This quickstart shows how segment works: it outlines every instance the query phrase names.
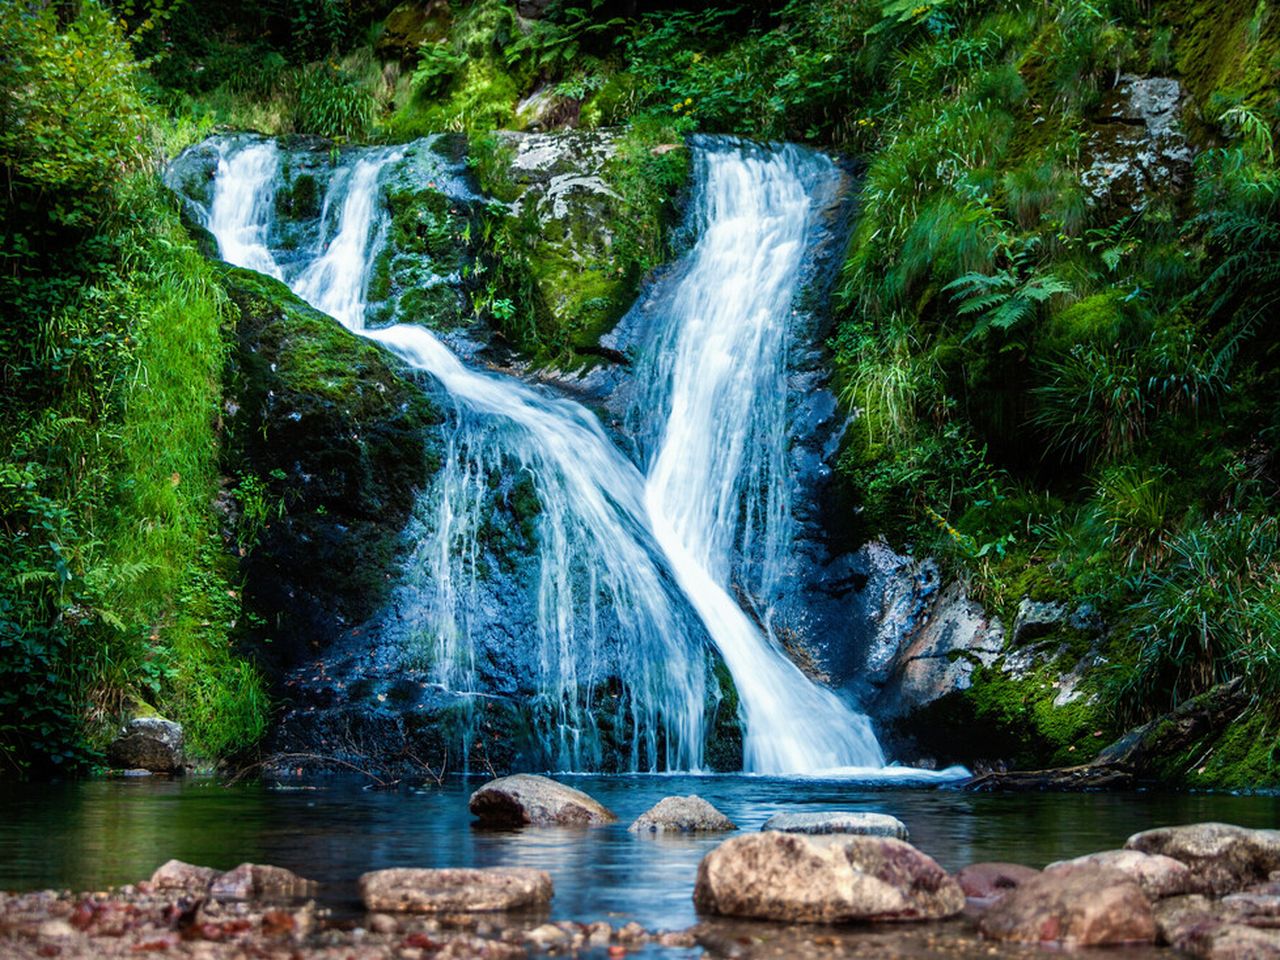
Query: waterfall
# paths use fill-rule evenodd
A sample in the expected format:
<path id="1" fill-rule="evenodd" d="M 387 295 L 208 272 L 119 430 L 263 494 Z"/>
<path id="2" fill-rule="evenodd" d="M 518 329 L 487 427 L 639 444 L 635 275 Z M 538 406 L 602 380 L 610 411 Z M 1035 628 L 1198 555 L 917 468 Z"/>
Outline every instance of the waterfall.
<path id="1" fill-rule="evenodd" d="M 719 651 L 741 698 L 746 770 L 761 773 L 808 773 L 839 768 L 880 768 L 885 762 L 867 720 L 793 666 L 764 618 L 748 617 L 733 591 L 763 596 L 775 585 L 789 542 L 785 371 L 788 323 L 815 208 L 810 186 L 835 172 L 828 159 L 798 150 L 719 144 L 697 149 L 697 239 L 663 292 L 666 310 L 641 369 L 644 403 L 643 472 L 607 435 L 594 415 L 579 404 L 512 377 L 470 369 L 432 332 L 415 324 L 365 329 L 369 271 L 387 235 L 379 184 L 403 154 L 392 148 L 347 151 L 329 181 L 314 249 L 284 269 L 265 243 L 280 163 L 275 145 L 257 141 L 224 149 L 206 222 L 226 260 L 284 279 L 298 295 L 430 376 L 452 407 L 443 465 L 423 502 L 429 520 L 412 562 L 421 569 L 422 613 L 436 679 L 454 691 L 477 692 L 469 620 L 475 602 L 478 538 L 493 476 L 526 476 L 537 496 L 537 721 L 553 766 L 581 770 L 595 765 L 595 716 L 613 699 L 631 739 L 633 768 L 698 770 L 703 765 L 708 641 Z M 620 694 L 599 689 L 603 662 L 610 661 L 625 686 Z"/>

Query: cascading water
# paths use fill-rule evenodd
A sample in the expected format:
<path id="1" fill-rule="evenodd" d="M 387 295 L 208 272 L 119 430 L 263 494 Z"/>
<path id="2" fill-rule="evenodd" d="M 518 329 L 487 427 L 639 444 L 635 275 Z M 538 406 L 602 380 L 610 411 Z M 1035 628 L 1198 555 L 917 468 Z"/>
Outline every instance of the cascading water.
<path id="1" fill-rule="evenodd" d="M 284 279 L 301 297 L 431 376 L 454 406 L 444 463 L 426 500 L 427 529 L 409 566 L 423 571 L 418 585 L 435 680 L 455 691 L 475 691 L 475 657 L 469 622 L 475 601 L 479 535 L 495 473 L 528 476 L 537 497 L 537 722 L 553 766 L 582 769 L 598 764 L 593 724 L 608 698 L 631 742 L 631 766 L 641 769 L 699 769 L 703 763 L 708 638 L 731 671 L 741 702 L 746 770 L 762 773 L 809 773 L 837 768 L 879 768 L 885 763 L 867 720 L 792 665 L 767 627 L 747 616 L 731 594 L 749 572 L 755 595 L 767 595 L 788 545 L 785 370 L 787 326 L 814 207 L 808 186 L 835 175 L 829 160 L 807 152 L 721 144 L 697 150 L 697 242 L 671 280 L 666 314 L 642 370 L 646 409 L 662 413 L 642 431 L 647 477 L 614 444 L 584 407 L 509 377 L 471 370 L 430 330 L 410 325 L 365 329 L 369 274 L 387 233 L 379 183 L 402 154 L 388 149 L 348 152 L 329 182 L 313 251 L 284 268 L 264 241 L 280 162 L 273 144 L 229 142 L 224 146 L 206 222 L 226 260 Z M 621 696 L 599 689 L 605 660 L 625 684 Z"/>

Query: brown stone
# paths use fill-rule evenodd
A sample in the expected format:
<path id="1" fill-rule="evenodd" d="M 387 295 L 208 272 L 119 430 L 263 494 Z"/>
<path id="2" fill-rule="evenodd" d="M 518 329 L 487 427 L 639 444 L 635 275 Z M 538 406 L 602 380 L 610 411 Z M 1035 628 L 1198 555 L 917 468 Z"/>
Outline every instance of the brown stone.
<path id="1" fill-rule="evenodd" d="M 616 822 L 617 816 L 586 794 L 545 777 L 527 774 L 517 774 L 492 781 L 479 788 L 470 798 L 469 809 L 484 826 L 555 825 L 583 826 Z"/>
<path id="2" fill-rule="evenodd" d="M 214 879 L 209 888 L 210 895 L 217 899 L 287 898 L 305 896 L 314 892 L 315 884 L 284 868 L 275 866 L 244 863 Z"/>
<path id="3" fill-rule="evenodd" d="M 554 894 L 551 876 L 543 871 L 525 868 L 459 869 L 426 869 L 396 868 L 370 872 L 361 876 L 359 882 L 362 900 L 369 911 L 404 913 L 461 913 L 503 911 L 547 904 Z"/>
<path id="4" fill-rule="evenodd" d="M 1012 863 L 990 862 L 970 865 L 959 871 L 955 878 L 966 896 L 977 899 L 993 899 L 1001 897 L 1033 877 L 1039 876 L 1040 872 L 1030 867 Z"/>
<path id="5" fill-rule="evenodd" d="M 905 842 L 890 838 L 839 835 L 813 836 L 775 832 L 766 832 L 730 839 L 708 854 L 700 864 L 694 895 L 695 906 L 704 913 L 793 922 L 845 922 L 859 920 L 895 920 L 940 919 L 960 913 L 964 906 L 964 893 L 935 861 Z"/>
<path id="6" fill-rule="evenodd" d="M 1195 893 L 1208 892 L 1205 882 L 1180 861 L 1158 854 L 1149 854 L 1134 850 L 1112 850 L 1087 855 L 1066 861 L 1051 864 L 1044 869 L 1051 871 L 1067 867 L 1094 866 L 1115 869 L 1134 880 L 1152 900 Z"/>
<path id="7" fill-rule="evenodd" d="M 1200 823 L 1150 830 L 1134 835 L 1125 844 L 1126 849 L 1168 856 L 1186 865 L 1205 886 L 1206 891 L 1219 896 L 1241 890 L 1250 885 L 1268 880 L 1271 872 L 1280 868 L 1280 831 L 1251 829 L 1220 823 Z"/>
<path id="8" fill-rule="evenodd" d="M 1100 867 L 1080 866 L 1045 872 L 1026 881 L 1000 899 L 979 918 L 979 931 L 987 938 L 1004 941 L 1040 943 L 1051 942 L 1074 946 L 1098 946 L 1115 944 L 1155 942 L 1156 928 L 1151 903 L 1136 882 L 1118 871 Z"/>
<path id="9" fill-rule="evenodd" d="M 214 880 L 221 875 L 221 871 L 212 868 L 190 864 L 176 859 L 170 859 L 155 870 L 149 880 L 152 890 L 180 890 L 191 893 L 203 893 L 207 891 Z"/>

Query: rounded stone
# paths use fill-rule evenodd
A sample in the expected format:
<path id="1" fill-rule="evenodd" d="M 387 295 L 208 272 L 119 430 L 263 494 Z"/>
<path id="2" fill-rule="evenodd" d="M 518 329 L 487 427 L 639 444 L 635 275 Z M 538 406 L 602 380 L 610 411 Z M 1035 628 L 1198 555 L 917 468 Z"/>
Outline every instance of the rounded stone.
<path id="1" fill-rule="evenodd" d="M 362 900 L 369 911 L 399 913 L 458 913 L 504 911 L 542 905 L 551 901 L 554 891 L 551 876 L 544 871 L 526 868 L 456 869 L 430 869 L 394 868 L 364 873 L 359 881 Z"/>
<path id="2" fill-rule="evenodd" d="M 468 807 L 483 826 L 556 825 L 584 826 L 616 822 L 616 815 L 585 793 L 542 776 L 527 774 L 518 774 L 490 781 L 473 793 Z"/>
<path id="3" fill-rule="evenodd" d="M 1206 887 L 1205 891 L 1218 896 L 1238 891 L 1252 884 L 1267 881 L 1272 871 L 1280 870 L 1280 831 L 1250 829 L 1228 824 L 1210 822 L 1153 829 L 1136 834 L 1128 839 L 1124 849 L 1170 857 L 1186 865 Z"/>
<path id="4" fill-rule="evenodd" d="M 108 763 L 113 767 L 131 771 L 140 770 L 156 773 L 176 773 L 182 771 L 184 764 L 184 736 L 182 727 L 178 723 L 157 717 L 144 717 L 131 720 L 123 726 L 117 738 L 108 745 L 106 753 Z"/>
<path id="5" fill-rule="evenodd" d="M 834 811 L 830 812 L 779 813 L 769 818 L 762 827 L 762 831 L 775 831 L 813 835 L 849 835 L 891 837 L 905 841 L 909 839 L 909 832 L 905 824 L 895 817 L 880 813 Z"/>
<path id="6" fill-rule="evenodd" d="M 1051 872 L 1065 867 L 1094 866 L 1116 869 L 1138 883 L 1148 897 L 1154 900 L 1194 893 L 1206 892 L 1207 884 L 1183 863 L 1170 857 L 1158 854 L 1149 854 L 1134 850 L 1112 850 L 1087 855 L 1070 860 L 1050 864 L 1044 869 Z"/>
<path id="7" fill-rule="evenodd" d="M 640 815 L 628 830 L 637 833 L 684 832 L 719 832 L 736 830 L 737 826 L 728 818 L 707 801 L 695 795 L 683 797 L 668 797 Z"/>
<path id="8" fill-rule="evenodd" d="M 983 936 L 994 940 L 1033 943 L 1058 943 L 1070 946 L 1097 946 L 1154 942 L 1157 931 L 1151 903 L 1137 883 L 1119 871 L 1095 866 L 1074 866 L 1043 873 L 1028 880 L 996 901 L 979 919 L 979 929 Z"/>
<path id="9" fill-rule="evenodd" d="M 967 897 L 984 900 L 995 899 L 1003 896 L 1040 874 L 1039 870 L 1023 865 L 999 862 L 986 862 L 967 866 L 956 873 L 956 879 Z"/>

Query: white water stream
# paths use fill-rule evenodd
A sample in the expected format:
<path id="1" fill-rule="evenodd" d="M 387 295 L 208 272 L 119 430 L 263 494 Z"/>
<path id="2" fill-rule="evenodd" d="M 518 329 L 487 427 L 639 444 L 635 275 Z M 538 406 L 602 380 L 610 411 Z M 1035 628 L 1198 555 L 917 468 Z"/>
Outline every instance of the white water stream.
<path id="1" fill-rule="evenodd" d="M 475 596 L 476 535 L 491 470 L 524 470 L 532 477 L 538 500 L 540 700 L 555 765 L 563 769 L 590 768 L 593 725 L 592 661 L 610 651 L 621 663 L 637 756 L 649 769 L 700 769 L 705 736 L 706 660 L 698 634 L 708 634 L 731 673 L 741 701 L 746 771 L 789 774 L 884 767 L 884 759 L 866 718 L 797 669 L 771 634 L 745 613 L 734 598 L 735 556 L 756 556 L 762 583 L 776 578 L 789 543 L 788 483 L 785 474 L 787 328 L 815 206 L 805 184 L 831 162 L 802 150 L 720 147 L 697 150 L 698 239 L 676 276 L 655 350 L 642 370 L 652 423 L 646 476 L 616 447 L 587 409 L 513 378 L 470 369 L 431 332 L 420 326 L 365 327 L 367 279 L 386 230 L 378 183 L 401 152 L 382 148 L 347 154 L 328 186 L 316 250 L 287 276 L 265 243 L 281 161 L 274 143 L 256 142 L 223 149 L 207 224 L 225 260 L 285 279 L 302 298 L 436 379 L 457 408 L 443 465 L 431 495 L 433 529 L 418 549 L 430 574 L 432 657 L 440 682 L 465 691 L 474 680 L 467 611 Z M 599 604 L 618 625 L 609 637 L 597 625 Z"/>

